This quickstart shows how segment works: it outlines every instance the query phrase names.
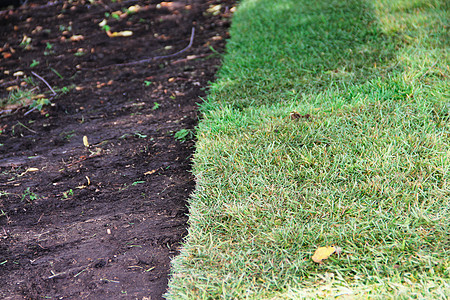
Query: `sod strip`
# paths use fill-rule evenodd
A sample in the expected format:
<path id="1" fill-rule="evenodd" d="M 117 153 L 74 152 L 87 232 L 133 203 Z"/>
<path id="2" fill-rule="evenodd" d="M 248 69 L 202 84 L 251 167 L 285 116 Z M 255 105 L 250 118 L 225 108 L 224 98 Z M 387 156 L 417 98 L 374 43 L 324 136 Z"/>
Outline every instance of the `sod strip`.
<path id="1" fill-rule="evenodd" d="M 324 0 L 243 0 L 234 16 L 226 55 L 217 82 L 213 84 L 208 100 L 202 107 L 203 115 L 197 133 L 198 139 L 194 170 L 198 184 L 190 203 L 190 231 L 180 255 L 174 261 L 168 299 L 298 299 L 303 297 L 324 298 L 341 295 L 382 298 L 393 297 L 450 298 L 450 127 L 448 5 L 446 1 L 430 0 L 413 1 L 395 0 L 340 1 Z M 317 247 L 334 246 L 339 250 L 321 263 L 313 262 L 312 257 Z"/>

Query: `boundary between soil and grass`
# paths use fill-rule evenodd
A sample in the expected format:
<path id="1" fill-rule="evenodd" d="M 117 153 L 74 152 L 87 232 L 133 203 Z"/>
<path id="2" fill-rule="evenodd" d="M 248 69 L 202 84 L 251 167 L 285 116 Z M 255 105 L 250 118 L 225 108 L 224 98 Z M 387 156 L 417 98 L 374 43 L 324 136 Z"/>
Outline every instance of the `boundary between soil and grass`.
<path id="1" fill-rule="evenodd" d="M 450 131 L 448 2 L 444 0 L 318 0 L 243 0 L 234 16 L 227 49 L 218 80 L 212 85 L 208 99 L 201 107 L 202 118 L 197 131 L 198 140 L 194 163 L 197 186 L 190 203 L 189 233 L 180 255 L 174 260 L 167 298 L 173 299 L 289 299 L 346 296 L 362 298 L 441 298 L 450 297 Z M 319 264 L 311 259 L 317 248 L 326 246 L 333 247 L 333 254 Z"/>

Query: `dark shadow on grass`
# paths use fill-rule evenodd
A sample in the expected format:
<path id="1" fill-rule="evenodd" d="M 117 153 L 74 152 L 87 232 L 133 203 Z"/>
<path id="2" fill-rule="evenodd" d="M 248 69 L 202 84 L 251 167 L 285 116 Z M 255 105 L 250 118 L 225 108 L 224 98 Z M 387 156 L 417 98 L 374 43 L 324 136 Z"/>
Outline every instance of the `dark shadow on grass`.
<path id="1" fill-rule="evenodd" d="M 224 88 L 214 94 L 213 98 L 219 101 L 229 101 L 231 90 L 233 107 L 244 108 L 250 105 L 270 104 L 276 102 L 271 96 L 264 98 L 260 96 L 271 92 L 283 99 L 283 92 L 291 90 L 306 92 L 310 91 L 319 92 L 331 87 L 342 88 L 351 84 L 360 84 L 393 71 L 396 66 L 393 60 L 400 44 L 392 41 L 397 38 L 385 36 L 377 26 L 374 14 L 364 1 L 357 0 L 341 1 L 330 0 L 326 1 L 302 1 L 301 5 L 289 5 L 282 1 L 274 6 L 269 6 L 262 0 L 250 2 L 243 6 L 236 17 L 245 20 L 246 28 L 232 28 L 231 32 L 235 39 L 228 47 L 227 66 L 232 66 L 222 70 L 220 78 L 225 82 Z M 258 32 L 250 37 L 245 34 L 247 29 Z M 239 58 L 236 54 L 241 52 L 245 53 L 245 59 Z M 273 70 L 284 70 L 278 73 Z"/>

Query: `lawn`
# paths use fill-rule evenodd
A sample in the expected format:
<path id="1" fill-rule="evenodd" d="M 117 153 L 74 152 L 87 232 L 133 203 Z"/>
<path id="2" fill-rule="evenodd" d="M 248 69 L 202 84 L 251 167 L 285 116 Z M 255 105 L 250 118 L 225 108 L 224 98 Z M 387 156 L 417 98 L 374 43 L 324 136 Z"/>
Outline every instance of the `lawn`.
<path id="1" fill-rule="evenodd" d="M 289 299 L 327 297 L 345 295 L 368 298 L 450 297 L 450 128 L 448 2 L 437 0 L 317 0 L 242 0 L 234 16 L 226 53 L 220 73 L 201 109 L 202 117 L 197 130 L 197 147 L 193 167 L 198 185 L 190 202 L 190 229 L 180 256 L 174 260 L 168 299 Z M 317 247 L 334 246 L 339 250 L 320 264 L 311 259 Z"/>

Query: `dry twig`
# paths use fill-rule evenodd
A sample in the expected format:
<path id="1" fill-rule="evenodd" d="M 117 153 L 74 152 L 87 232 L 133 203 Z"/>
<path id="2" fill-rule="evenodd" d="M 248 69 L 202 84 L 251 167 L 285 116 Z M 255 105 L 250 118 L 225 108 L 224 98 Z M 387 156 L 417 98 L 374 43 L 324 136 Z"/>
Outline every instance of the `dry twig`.
<path id="1" fill-rule="evenodd" d="M 195 28 L 193 27 L 192 26 L 192 30 L 189 44 L 183 49 L 175 53 L 167 55 L 159 56 L 152 57 L 136 61 L 134 61 L 126 63 L 115 64 L 102 67 L 96 70 L 102 70 L 111 67 L 120 67 L 134 65 L 143 63 L 147 63 L 154 60 L 170 58 L 178 55 L 188 50 L 192 46 L 194 39 L 195 32 Z"/>
<path id="2" fill-rule="evenodd" d="M 45 83 L 47 86 L 52 92 L 55 97 L 57 94 L 45 79 L 34 72 L 32 70 L 31 73 Z"/>

